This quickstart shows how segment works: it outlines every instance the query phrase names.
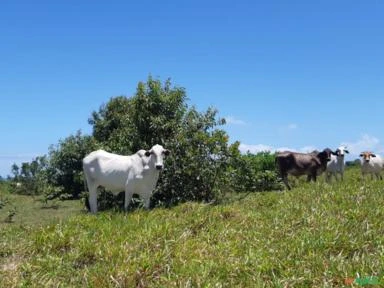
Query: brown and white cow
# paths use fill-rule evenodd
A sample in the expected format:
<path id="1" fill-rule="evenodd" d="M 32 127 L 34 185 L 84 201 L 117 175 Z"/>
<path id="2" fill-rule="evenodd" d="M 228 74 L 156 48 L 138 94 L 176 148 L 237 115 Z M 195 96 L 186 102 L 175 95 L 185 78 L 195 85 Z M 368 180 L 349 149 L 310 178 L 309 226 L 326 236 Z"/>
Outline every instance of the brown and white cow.
<path id="1" fill-rule="evenodd" d="M 360 154 L 361 160 L 361 170 L 363 178 L 368 174 L 371 174 L 371 178 L 372 180 L 374 175 L 375 175 L 377 179 L 382 179 L 382 177 L 381 173 L 383 169 L 384 163 L 383 159 L 380 156 L 369 151 L 365 151 Z"/>
<path id="2" fill-rule="evenodd" d="M 320 152 L 316 151 L 309 153 L 300 153 L 288 151 L 278 152 L 275 160 L 279 170 L 281 176 L 284 183 L 290 191 L 291 187 L 288 182 L 288 174 L 295 176 L 307 175 L 307 181 L 316 181 L 317 175 L 319 175 L 326 170 L 327 162 L 331 160 L 332 149 L 327 148 Z"/>

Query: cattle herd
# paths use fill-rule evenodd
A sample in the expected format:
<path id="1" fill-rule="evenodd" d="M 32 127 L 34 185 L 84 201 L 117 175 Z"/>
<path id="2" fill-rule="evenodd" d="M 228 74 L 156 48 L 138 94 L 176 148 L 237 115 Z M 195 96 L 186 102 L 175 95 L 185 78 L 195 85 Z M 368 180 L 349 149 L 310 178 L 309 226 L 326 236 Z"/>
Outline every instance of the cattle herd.
<path id="1" fill-rule="evenodd" d="M 143 199 L 145 208 L 149 207 L 151 195 L 156 186 L 160 172 L 163 168 L 164 157 L 168 156 L 170 151 L 160 145 L 156 144 L 149 150 L 140 150 L 133 155 L 125 156 L 110 153 L 103 150 L 98 150 L 91 153 L 83 159 L 83 166 L 84 176 L 89 192 L 89 199 L 90 209 L 92 213 L 97 213 L 97 190 L 100 185 L 114 193 L 125 191 L 124 209 L 128 209 L 133 194 L 137 194 Z M 276 152 L 276 162 L 281 178 L 288 189 L 292 189 L 288 182 L 288 175 L 292 175 L 298 177 L 302 175 L 307 175 L 307 181 L 316 181 L 317 177 L 324 172 L 329 183 L 333 178 L 342 180 L 344 176 L 345 164 L 345 154 L 350 153 L 344 145 L 333 151 L 328 148 L 320 152 L 316 151 L 309 153 L 301 153 L 289 151 Z M 363 176 L 370 174 L 372 178 L 382 179 L 381 172 L 384 166 L 384 161 L 380 156 L 370 152 L 363 152 L 360 154 L 361 160 L 361 171 Z"/>
<path id="2" fill-rule="evenodd" d="M 288 182 L 288 174 L 295 176 L 307 175 L 307 181 L 316 181 L 317 176 L 325 172 L 327 182 L 331 182 L 332 176 L 337 180 L 343 180 L 345 167 L 345 154 L 350 153 L 345 146 L 342 146 L 333 151 L 327 148 L 320 152 L 316 151 L 309 153 L 300 153 L 288 151 L 280 152 L 276 152 L 276 163 L 283 181 L 287 188 L 292 189 Z M 367 174 L 371 174 L 372 180 L 375 175 L 377 179 L 382 179 L 381 173 L 384 167 L 384 160 L 378 155 L 368 151 L 360 153 L 361 161 L 361 171 L 364 178 Z"/>

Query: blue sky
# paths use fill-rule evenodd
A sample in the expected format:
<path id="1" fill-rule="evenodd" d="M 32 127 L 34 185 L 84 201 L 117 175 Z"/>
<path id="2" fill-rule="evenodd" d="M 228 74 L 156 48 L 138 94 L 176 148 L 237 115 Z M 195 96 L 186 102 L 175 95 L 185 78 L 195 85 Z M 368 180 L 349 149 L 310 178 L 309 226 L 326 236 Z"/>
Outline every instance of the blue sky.
<path id="1" fill-rule="evenodd" d="M 191 104 L 203 111 L 210 106 L 217 108 L 221 117 L 226 117 L 228 123 L 224 128 L 228 131 L 231 141 L 241 140 L 243 150 L 251 150 L 288 148 L 303 151 L 347 144 L 352 152 L 350 158 L 367 149 L 384 154 L 383 104 L 384 86 L 384 1 L 224 1 L 48 1 L 4 0 L 0 5 L 0 132 L 0 176 L 8 175 L 13 162 L 31 161 L 32 157 L 48 153 L 48 147 L 80 129 L 86 133 L 92 132 L 87 120 L 91 113 L 113 96 L 134 94 L 138 81 L 146 80 L 149 74 L 162 80 L 170 77 L 175 85 L 185 87 Z"/>

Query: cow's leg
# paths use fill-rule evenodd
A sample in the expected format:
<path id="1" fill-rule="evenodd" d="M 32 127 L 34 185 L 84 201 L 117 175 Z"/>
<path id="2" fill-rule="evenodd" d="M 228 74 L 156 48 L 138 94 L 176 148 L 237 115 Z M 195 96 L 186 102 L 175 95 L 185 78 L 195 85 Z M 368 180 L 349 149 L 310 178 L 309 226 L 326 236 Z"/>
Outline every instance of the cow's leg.
<path id="1" fill-rule="evenodd" d="M 291 187 L 288 182 L 288 176 L 289 175 L 285 174 L 283 176 L 282 174 L 282 178 L 283 182 L 286 186 L 288 190 L 291 190 Z"/>
<path id="2" fill-rule="evenodd" d="M 333 175 L 335 179 L 336 183 L 338 180 L 338 172 L 334 173 L 333 174 Z"/>
<path id="3" fill-rule="evenodd" d="M 133 185 L 129 184 L 127 184 L 125 188 L 125 193 L 124 210 L 127 211 L 128 209 L 128 207 L 132 199 L 133 193 Z"/>
<path id="4" fill-rule="evenodd" d="M 144 204 L 144 208 L 147 209 L 149 209 L 150 205 L 150 196 L 152 195 L 148 194 L 144 194 L 146 195 L 143 195 L 142 199 Z"/>
<path id="5" fill-rule="evenodd" d="M 310 182 L 312 179 L 315 183 L 317 179 L 317 171 L 315 170 L 316 171 L 312 171 L 311 174 L 310 173 L 307 177 L 307 182 Z"/>
<path id="6" fill-rule="evenodd" d="M 332 173 L 328 172 L 326 174 L 326 181 L 327 183 L 331 183 L 332 177 Z"/>
<path id="7" fill-rule="evenodd" d="M 89 195 L 88 200 L 89 203 L 88 203 L 91 213 L 96 213 L 97 211 L 97 190 L 98 186 L 92 178 L 87 174 L 85 170 L 84 171 L 84 182 L 86 183 L 85 188 L 85 192 L 87 186 L 88 188 Z"/>
<path id="8" fill-rule="evenodd" d="M 137 187 L 137 192 L 140 198 L 143 203 L 143 205 L 145 209 L 149 209 L 150 203 L 151 192 L 152 192 L 154 188 L 150 188 L 146 185 L 140 186 L 142 185 L 137 185 L 140 187 Z"/>
<path id="9" fill-rule="evenodd" d="M 96 213 L 97 211 L 97 185 L 92 183 L 91 186 L 88 181 L 89 197 L 89 202 L 90 210 L 92 213 Z"/>

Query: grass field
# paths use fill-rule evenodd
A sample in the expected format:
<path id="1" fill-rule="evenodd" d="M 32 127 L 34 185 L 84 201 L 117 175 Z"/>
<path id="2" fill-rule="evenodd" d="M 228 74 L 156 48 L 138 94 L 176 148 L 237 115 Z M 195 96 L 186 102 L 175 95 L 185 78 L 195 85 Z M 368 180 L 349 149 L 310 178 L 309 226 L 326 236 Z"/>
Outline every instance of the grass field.
<path id="1" fill-rule="evenodd" d="M 130 213 L 102 212 L 95 216 L 83 212 L 80 202 L 59 202 L 47 205 L 27 197 L 10 195 L 3 190 L 0 197 L 10 199 L 0 212 L 0 287 L 342 287 L 357 278 L 349 287 L 359 287 L 365 283 L 373 283 L 376 288 L 383 283 L 384 267 L 384 181 L 359 180 L 358 170 L 349 170 L 344 182 L 329 185 L 323 182 L 296 185 L 293 191 L 260 193 L 253 193 L 242 199 L 241 195 L 236 195 L 233 200 L 221 205 L 186 203 L 170 209 L 136 210 Z M 18 207 L 11 223 L 5 222 L 13 205 Z M 360 282 L 370 276 L 375 277 L 371 282 Z"/>

